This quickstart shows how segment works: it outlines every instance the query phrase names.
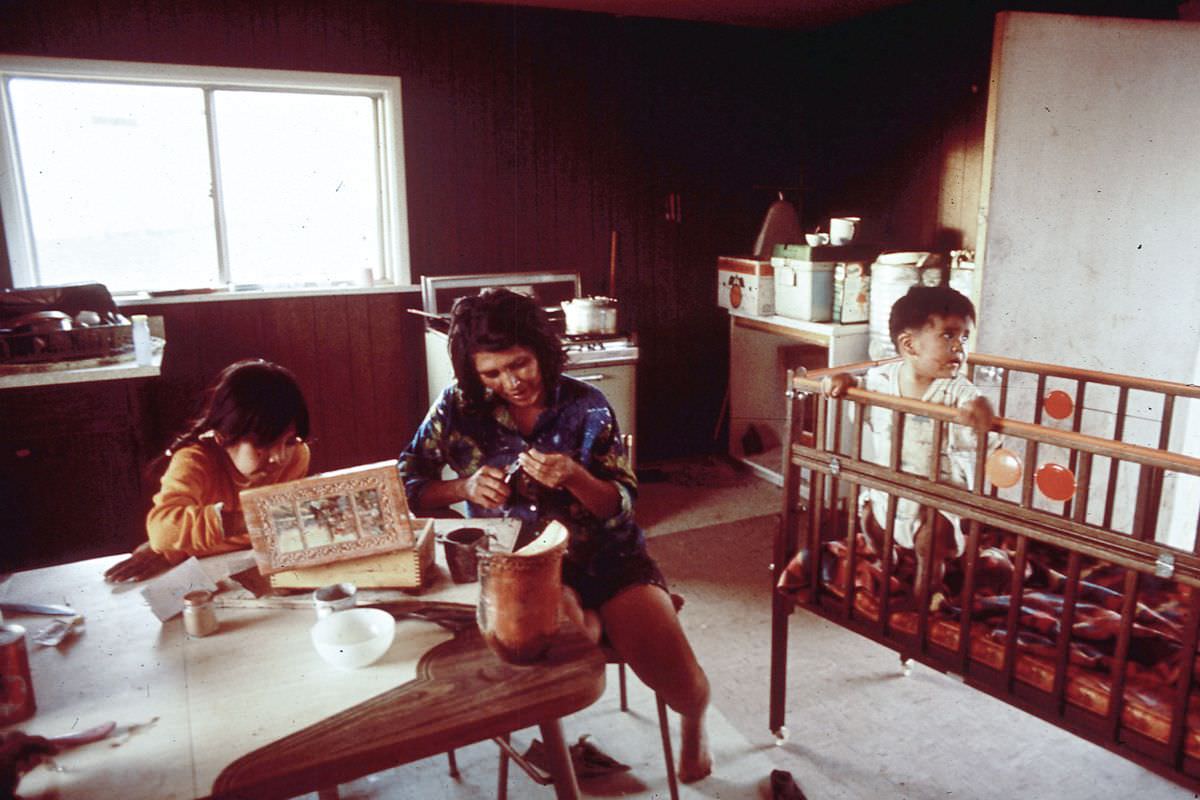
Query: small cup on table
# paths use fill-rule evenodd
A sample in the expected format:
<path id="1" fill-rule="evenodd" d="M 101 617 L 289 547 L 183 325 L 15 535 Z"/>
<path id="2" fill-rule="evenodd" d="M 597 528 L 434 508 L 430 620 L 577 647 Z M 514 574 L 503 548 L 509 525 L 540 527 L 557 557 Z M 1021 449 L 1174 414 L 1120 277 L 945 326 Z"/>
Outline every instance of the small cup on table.
<path id="1" fill-rule="evenodd" d="M 313 602 L 318 620 L 338 611 L 347 610 L 356 606 L 357 587 L 354 583 L 342 582 L 321 587 L 313 591 Z"/>
<path id="2" fill-rule="evenodd" d="M 487 532 L 480 528 L 467 528 L 457 529 L 446 534 L 442 539 L 446 561 L 452 580 L 456 583 L 466 583 L 478 580 L 478 550 L 488 550 Z"/>

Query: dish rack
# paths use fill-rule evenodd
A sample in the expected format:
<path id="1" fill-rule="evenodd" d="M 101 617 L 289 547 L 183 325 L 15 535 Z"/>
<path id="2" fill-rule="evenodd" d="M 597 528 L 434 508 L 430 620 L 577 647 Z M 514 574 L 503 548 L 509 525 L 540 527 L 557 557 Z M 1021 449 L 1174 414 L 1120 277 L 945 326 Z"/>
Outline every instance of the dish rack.
<path id="1" fill-rule="evenodd" d="M 48 362 L 95 358 L 133 356 L 132 323 L 125 322 L 42 332 L 0 333 L 0 364 L 38 364 Z"/>

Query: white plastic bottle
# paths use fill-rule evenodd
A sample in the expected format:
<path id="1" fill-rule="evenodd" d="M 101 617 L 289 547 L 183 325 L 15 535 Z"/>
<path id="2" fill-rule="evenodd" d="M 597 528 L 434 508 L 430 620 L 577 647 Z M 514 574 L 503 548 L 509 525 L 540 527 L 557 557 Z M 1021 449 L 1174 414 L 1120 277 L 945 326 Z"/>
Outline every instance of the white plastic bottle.
<path id="1" fill-rule="evenodd" d="M 151 341 L 147 315 L 141 314 L 136 314 L 131 316 L 132 328 L 132 334 L 136 363 L 140 366 L 147 366 L 152 364 L 153 360 Z"/>

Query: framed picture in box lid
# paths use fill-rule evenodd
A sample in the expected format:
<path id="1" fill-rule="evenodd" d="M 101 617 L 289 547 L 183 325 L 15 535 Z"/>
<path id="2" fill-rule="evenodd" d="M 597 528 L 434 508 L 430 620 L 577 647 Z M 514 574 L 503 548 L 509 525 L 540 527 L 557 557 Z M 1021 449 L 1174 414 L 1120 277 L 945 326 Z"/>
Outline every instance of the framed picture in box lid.
<path id="1" fill-rule="evenodd" d="M 256 562 L 263 575 L 413 548 L 416 541 L 414 525 L 398 473 L 396 459 L 324 473 L 295 481 L 245 490 L 239 494 Z"/>

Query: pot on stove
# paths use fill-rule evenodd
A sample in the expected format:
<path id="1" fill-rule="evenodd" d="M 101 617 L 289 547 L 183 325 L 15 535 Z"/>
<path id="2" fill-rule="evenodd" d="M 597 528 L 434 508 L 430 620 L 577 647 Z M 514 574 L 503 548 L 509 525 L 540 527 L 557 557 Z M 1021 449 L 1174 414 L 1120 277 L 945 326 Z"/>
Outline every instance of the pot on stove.
<path id="1" fill-rule="evenodd" d="M 582 335 L 615 334 L 617 330 L 617 299 L 597 295 L 589 297 L 579 297 L 560 303 L 564 311 L 567 335 Z"/>

